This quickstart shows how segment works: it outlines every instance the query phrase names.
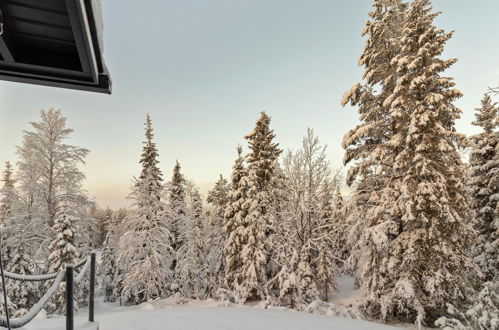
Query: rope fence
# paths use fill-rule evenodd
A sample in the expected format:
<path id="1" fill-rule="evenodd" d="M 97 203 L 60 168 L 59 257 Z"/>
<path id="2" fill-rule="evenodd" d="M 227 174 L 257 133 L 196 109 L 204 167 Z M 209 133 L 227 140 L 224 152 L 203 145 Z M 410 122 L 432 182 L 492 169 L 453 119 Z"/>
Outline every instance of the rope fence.
<path id="1" fill-rule="evenodd" d="M 20 328 L 32 321 L 57 290 L 62 282 L 66 281 L 66 329 L 70 330 L 74 330 L 74 320 L 73 293 L 74 283 L 78 283 L 82 281 L 90 267 L 89 321 L 93 322 L 94 312 L 93 310 L 94 306 L 95 272 L 95 252 L 92 252 L 91 255 L 74 265 L 70 265 L 64 270 L 57 272 L 47 274 L 35 275 L 26 275 L 13 273 L 4 271 L 4 277 L 16 281 L 42 281 L 55 280 L 42 297 L 31 308 L 26 314 L 18 318 L 8 319 L 6 315 L 0 316 L 0 327 L 11 328 L 15 329 Z M 73 270 L 81 268 L 77 275 L 73 279 Z M 7 300 L 3 302 L 7 305 Z"/>
<path id="2" fill-rule="evenodd" d="M 60 272 L 55 272 L 46 274 L 34 275 L 28 275 L 12 273 L 4 270 L 4 276 L 9 279 L 13 280 L 24 281 L 46 281 L 51 280 L 56 278 L 59 273 Z M 89 259 L 88 257 L 84 259 L 75 264 L 74 268 L 77 269 L 86 264 L 86 263 Z"/>
<path id="3" fill-rule="evenodd" d="M 28 313 L 22 316 L 22 317 L 10 319 L 10 324 L 11 328 L 19 328 L 24 326 L 34 319 L 34 318 L 42 309 L 45 304 L 56 291 L 60 284 L 63 280 L 65 276 L 65 271 L 60 271 L 56 277 L 54 282 L 52 285 L 36 304 L 32 306 Z M 0 316 L 0 326 L 7 327 L 7 320 L 5 316 Z"/>

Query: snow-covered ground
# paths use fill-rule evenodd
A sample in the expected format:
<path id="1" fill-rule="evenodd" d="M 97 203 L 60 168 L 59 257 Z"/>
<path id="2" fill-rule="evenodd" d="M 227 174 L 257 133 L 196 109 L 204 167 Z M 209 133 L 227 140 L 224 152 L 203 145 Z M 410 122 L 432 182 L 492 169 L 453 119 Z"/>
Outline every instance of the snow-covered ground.
<path id="1" fill-rule="evenodd" d="M 333 294 L 330 298 L 330 302 L 340 305 L 346 306 L 357 305 L 361 301 L 362 297 L 360 290 L 355 286 L 353 277 L 343 274 L 337 276 L 336 283 L 338 287 L 338 292 Z"/>
<path id="2" fill-rule="evenodd" d="M 240 307 L 236 305 L 222 308 L 221 303 L 212 300 L 204 301 L 193 301 L 180 305 L 173 299 L 166 299 L 152 303 L 154 304 L 145 303 L 138 306 L 126 307 L 100 302 L 96 303 L 96 312 L 95 319 L 100 325 L 100 330 L 157 330 L 161 329 L 204 330 L 254 330 L 258 329 L 281 330 L 326 330 L 336 329 L 347 330 L 368 329 L 379 330 L 396 328 L 382 324 L 340 317 L 328 316 L 294 311 L 283 308 L 275 308 L 264 309 L 261 305 Z M 340 308 L 348 307 L 357 305 L 360 294 L 351 277 L 344 275 L 337 278 L 338 291 L 330 301 Z M 65 321 L 64 317 L 56 317 L 44 319 L 43 315 L 24 328 L 28 330 L 45 330 L 64 329 Z M 87 322 L 88 314 L 87 309 L 82 309 L 76 315 L 75 325 L 77 329 L 93 329 Z"/>
<path id="3" fill-rule="evenodd" d="M 145 304 L 134 307 L 120 307 L 101 303 L 97 304 L 96 319 L 100 325 L 100 330 L 156 330 L 171 329 L 194 330 L 254 330 L 258 329 L 285 330 L 323 330 L 339 329 L 346 330 L 369 329 L 377 330 L 388 329 L 397 329 L 385 325 L 358 320 L 336 317 L 332 317 L 281 309 L 266 309 L 247 307 L 217 307 L 217 302 L 201 301 L 182 306 L 173 306 L 161 301 L 153 305 Z M 62 316 L 43 320 L 35 320 L 24 329 L 34 330 L 63 329 L 65 320 Z M 82 310 L 76 317 L 76 329 L 82 328 L 86 323 L 87 315 L 86 310 Z"/>

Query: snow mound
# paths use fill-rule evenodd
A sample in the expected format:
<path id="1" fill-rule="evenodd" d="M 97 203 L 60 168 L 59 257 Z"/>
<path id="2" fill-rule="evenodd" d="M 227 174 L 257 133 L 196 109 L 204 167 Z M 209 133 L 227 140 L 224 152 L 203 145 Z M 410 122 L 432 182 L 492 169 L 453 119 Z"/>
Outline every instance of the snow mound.
<path id="1" fill-rule="evenodd" d="M 47 313 L 45 309 L 43 309 L 35 316 L 34 320 L 46 320 L 47 318 Z"/>
<path id="2" fill-rule="evenodd" d="M 140 310 L 154 310 L 155 308 L 153 304 L 149 303 L 144 303 L 140 305 Z"/>

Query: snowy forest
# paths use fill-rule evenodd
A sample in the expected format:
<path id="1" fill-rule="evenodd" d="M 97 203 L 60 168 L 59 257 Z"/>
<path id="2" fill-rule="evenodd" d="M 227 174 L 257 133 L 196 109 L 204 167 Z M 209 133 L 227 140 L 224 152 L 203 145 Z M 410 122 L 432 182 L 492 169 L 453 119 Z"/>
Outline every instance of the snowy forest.
<path id="1" fill-rule="evenodd" d="M 242 141 L 234 141 L 234 160 L 230 177 L 220 176 L 205 197 L 196 183 L 187 179 L 179 160 L 173 168 L 163 168 L 158 160 L 160 147 L 155 144 L 153 118 L 145 116 L 143 150 L 136 155 L 142 169 L 132 180 L 129 196 L 131 208 L 115 210 L 98 206 L 84 189 L 84 167 L 88 149 L 67 143 L 73 131 L 60 109 L 45 109 L 22 135 L 22 143 L 16 148 L 16 161 L 5 163 L 1 180 L 0 213 L 3 265 L 7 271 L 28 275 L 59 271 L 83 258 L 93 250 L 99 250 L 98 288 L 104 302 L 129 306 L 169 299 L 180 305 L 193 300 L 211 300 L 221 305 L 257 305 L 263 308 L 280 307 L 318 314 L 355 318 L 401 326 L 411 324 L 418 328 L 467 329 L 499 329 L 499 116 L 499 90 L 492 85 L 476 103 L 476 109 L 459 109 L 454 103 L 462 95 L 445 71 L 458 60 L 440 57 L 452 33 L 438 28 L 433 22 L 440 13 L 434 11 L 429 0 L 374 0 L 362 35 L 367 42 L 358 62 L 364 71 L 358 82 L 346 91 L 340 104 L 356 107 L 359 116 L 358 125 L 343 133 L 343 141 L 321 141 L 312 128 L 305 131 L 301 146 L 286 151 L 279 146 L 279 132 L 273 130 L 270 113 L 255 111 L 254 130 L 241 133 Z M 8 281 L 10 315 L 23 316 L 48 288 L 36 283 Z M 455 124 L 463 111 L 473 111 L 480 133 L 469 137 L 456 131 Z M 361 295 L 342 304 L 335 303 L 340 278 L 351 277 Z M 341 143 L 344 150 L 344 167 L 334 168 L 328 159 L 327 144 Z M 49 314 L 64 314 L 64 289 L 62 285 L 45 307 Z M 88 290 L 79 290 L 76 303 L 82 308 L 86 303 Z"/>

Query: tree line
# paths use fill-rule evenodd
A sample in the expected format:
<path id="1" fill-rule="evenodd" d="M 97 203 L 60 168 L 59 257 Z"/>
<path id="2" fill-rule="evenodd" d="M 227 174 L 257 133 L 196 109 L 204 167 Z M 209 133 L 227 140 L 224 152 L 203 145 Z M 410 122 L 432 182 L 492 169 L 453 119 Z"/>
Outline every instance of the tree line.
<path id="1" fill-rule="evenodd" d="M 322 146 L 312 130 L 308 130 L 300 150 L 286 152 L 281 166 L 279 159 L 282 152 L 270 127 L 270 117 L 262 111 L 253 131 L 244 137 L 248 142 L 248 153 L 243 155 L 243 148 L 239 145 L 230 182 L 221 176 L 207 196 L 209 210 L 205 211 L 200 193 L 194 184 L 185 179 L 177 161 L 169 182 L 164 183 L 158 160 L 158 151 L 153 139 L 152 121 L 149 114 L 146 119 L 145 140 L 140 161 L 143 169 L 134 182 L 129 198 L 134 202 L 134 208 L 122 221 L 109 224 L 102 256 L 105 299 L 109 302 L 119 300 L 126 304 L 135 304 L 171 296 L 181 299 L 217 298 L 239 303 L 265 301 L 303 308 L 318 299 L 328 300 L 335 287 L 333 264 L 344 260 L 334 254 L 335 237 L 344 226 L 344 208 L 339 189 L 340 175 L 338 170 L 333 171 L 326 156 L 326 146 Z"/>

